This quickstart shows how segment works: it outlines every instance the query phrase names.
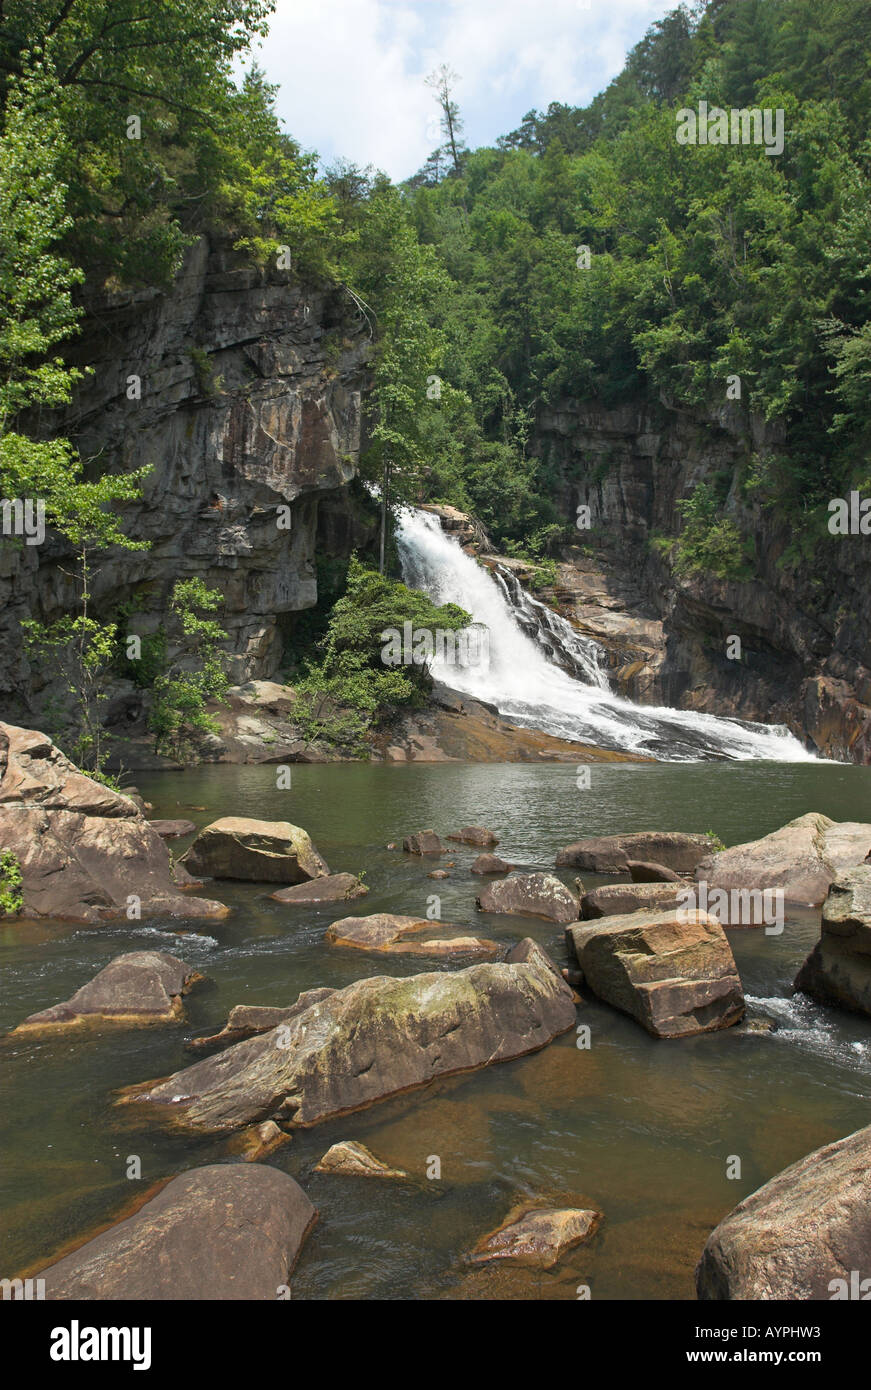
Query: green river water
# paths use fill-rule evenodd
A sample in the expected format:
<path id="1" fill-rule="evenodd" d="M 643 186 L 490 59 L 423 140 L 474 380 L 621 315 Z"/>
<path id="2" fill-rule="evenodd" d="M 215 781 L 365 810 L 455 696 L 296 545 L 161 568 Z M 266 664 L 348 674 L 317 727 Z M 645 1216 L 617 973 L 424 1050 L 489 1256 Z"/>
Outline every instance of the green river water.
<path id="1" fill-rule="evenodd" d="M 321 1214 L 293 1276 L 294 1299 L 575 1298 L 578 1285 L 588 1284 L 594 1298 L 692 1299 L 694 1265 L 713 1225 L 744 1196 L 802 1154 L 871 1122 L 871 1021 L 821 1008 L 791 992 L 791 980 L 818 935 L 819 913 L 807 910 L 788 915 L 784 933 L 729 932 L 750 1009 L 779 1019 L 778 1032 L 754 1036 L 734 1030 L 682 1041 L 655 1041 L 630 1019 L 588 999 L 577 1017 L 593 1029 L 590 1050 L 579 1050 L 572 1032 L 533 1056 L 448 1080 L 295 1136 L 268 1160 L 300 1180 Z M 346 909 L 294 908 L 270 902 L 264 886 L 216 883 L 202 891 L 232 905 L 232 915 L 220 923 L 152 921 L 85 929 L 44 923 L 1 927 L 0 1031 L 70 994 L 119 952 L 152 947 L 175 952 L 210 978 L 188 998 L 185 1023 L 136 1029 L 110 1027 L 48 1039 L 5 1039 L 0 1045 L 2 1276 L 45 1262 L 63 1245 L 112 1219 L 145 1186 L 188 1167 L 230 1158 L 226 1140 L 182 1138 L 111 1104 L 117 1088 L 166 1074 L 194 1060 L 183 1044 L 193 1034 L 219 1027 L 236 1003 L 286 1004 L 316 985 L 341 986 L 362 976 L 456 967 L 328 948 L 325 927 Z M 452 845 L 450 879 L 437 883 L 425 877 L 434 864 L 384 847 L 414 830 L 433 827 L 443 835 L 468 823 L 487 825 L 500 834 L 499 854 L 525 868 L 552 868 L 556 849 L 581 836 L 642 829 L 713 830 L 727 845 L 757 837 L 812 809 L 839 819 L 871 820 L 871 770 L 838 764 L 726 763 L 592 765 L 590 788 L 578 789 L 573 765 L 336 765 L 294 766 L 292 789 L 277 790 L 275 767 L 211 767 L 136 777 L 157 815 L 189 818 L 199 826 L 228 813 L 305 825 L 334 872 L 364 870 L 370 893 L 349 910 L 424 914 L 431 893 L 441 897 L 441 918 L 507 942 L 530 934 L 566 964 L 562 928 L 541 921 L 483 916 L 473 906 L 483 881 L 468 872 L 476 851 Z M 597 1206 L 606 1217 L 597 1235 L 550 1273 L 465 1268 L 462 1254 L 502 1219 L 518 1196 L 545 1193 Z M 402 1184 L 313 1174 L 313 1165 L 331 1143 L 354 1138 L 412 1177 Z M 141 1157 L 142 1180 L 127 1179 L 127 1158 Z M 727 1159 L 741 1158 L 741 1179 L 727 1178 Z M 430 1157 L 441 1159 L 441 1179 L 425 1176 Z"/>

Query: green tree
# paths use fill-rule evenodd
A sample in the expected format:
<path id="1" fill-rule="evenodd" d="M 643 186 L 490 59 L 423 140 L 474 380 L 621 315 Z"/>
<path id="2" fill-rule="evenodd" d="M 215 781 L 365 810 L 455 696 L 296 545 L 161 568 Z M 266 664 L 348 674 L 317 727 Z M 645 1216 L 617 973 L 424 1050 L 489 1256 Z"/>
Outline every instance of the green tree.
<path id="1" fill-rule="evenodd" d="M 167 640 L 171 658 L 168 668 L 155 678 L 149 724 L 154 735 L 156 752 L 186 764 L 195 760 L 205 735 L 216 732 L 220 726 L 207 709 L 208 701 L 223 703 L 229 683 L 226 668 L 226 655 L 222 646 L 228 636 L 220 623 L 210 616 L 221 609 L 223 598 L 219 591 L 209 589 L 200 578 L 175 582 L 170 599 L 167 626 Z"/>

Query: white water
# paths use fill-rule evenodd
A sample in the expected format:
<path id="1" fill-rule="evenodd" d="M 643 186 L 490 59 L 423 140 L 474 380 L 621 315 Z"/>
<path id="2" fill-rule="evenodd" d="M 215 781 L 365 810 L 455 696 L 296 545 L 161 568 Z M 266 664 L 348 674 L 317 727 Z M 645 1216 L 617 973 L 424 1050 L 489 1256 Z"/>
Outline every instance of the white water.
<path id="1" fill-rule="evenodd" d="M 501 714 L 517 723 L 574 741 L 676 761 L 723 757 L 742 760 L 813 761 L 812 757 L 784 726 L 771 726 L 676 709 L 637 706 L 608 690 L 603 654 L 596 643 L 582 637 L 566 622 L 540 604 L 512 580 L 496 579 L 444 533 L 436 515 L 404 507 L 399 513 L 396 538 L 405 583 L 427 593 L 436 603 L 457 603 L 488 630 L 489 662 L 464 666 L 436 659 L 431 665 L 434 678 L 463 693 L 496 706 Z"/>

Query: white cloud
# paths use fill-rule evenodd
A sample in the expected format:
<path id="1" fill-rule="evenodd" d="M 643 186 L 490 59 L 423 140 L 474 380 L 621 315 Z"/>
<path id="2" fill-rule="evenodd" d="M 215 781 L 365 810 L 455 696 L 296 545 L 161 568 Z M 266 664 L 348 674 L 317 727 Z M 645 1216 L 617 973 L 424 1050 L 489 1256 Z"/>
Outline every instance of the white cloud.
<path id="1" fill-rule="evenodd" d="M 423 85 L 426 74 L 445 61 L 462 76 L 457 91 L 470 146 L 489 143 L 516 126 L 527 110 L 556 101 L 584 105 L 620 70 L 627 50 L 673 5 L 666 0 L 589 0 L 589 7 L 581 0 L 278 0 L 269 35 L 257 57 L 270 79 L 281 86 L 278 108 L 287 130 L 307 148 L 316 148 L 327 162 L 340 154 L 360 164 L 372 164 L 399 180 L 418 168 L 436 143 L 433 94 Z"/>

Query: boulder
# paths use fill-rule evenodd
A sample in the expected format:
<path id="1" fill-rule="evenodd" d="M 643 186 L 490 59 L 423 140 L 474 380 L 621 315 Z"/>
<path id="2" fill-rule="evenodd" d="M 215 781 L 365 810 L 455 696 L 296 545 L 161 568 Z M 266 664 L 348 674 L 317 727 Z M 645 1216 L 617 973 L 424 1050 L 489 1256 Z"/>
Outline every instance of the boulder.
<path id="1" fill-rule="evenodd" d="M 599 998 L 631 1015 L 656 1038 L 675 1038 L 722 1029 L 740 1021 L 744 1012 L 744 998 L 732 952 L 720 923 L 713 917 L 701 912 L 673 911 L 654 913 L 641 911 L 566 928 L 567 943 L 576 955 L 587 985 Z"/>
<path id="2" fill-rule="evenodd" d="M 467 1258 L 474 1265 L 503 1259 L 525 1267 L 549 1269 L 559 1263 L 566 1252 L 592 1237 L 601 1221 L 601 1213 L 591 1209 L 547 1207 L 526 1202 L 514 1208 L 503 1223 L 495 1230 L 481 1239 Z"/>
<path id="3" fill-rule="evenodd" d="M 484 853 L 478 856 L 471 867 L 471 872 L 478 875 L 495 874 L 505 874 L 511 872 L 515 866 L 505 861 L 498 856 Z"/>
<path id="4" fill-rule="evenodd" d="M 279 890 L 269 895 L 272 900 L 286 904 L 307 905 L 353 899 L 368 894 L 369 890 L 355 875 L 343 873 L 324 876 Z"/>
<path id="5" fill-rule="evenodd" d="M 271 822 L 235 817 L 224 817 L 204 827 L 181 860 L 192 874 L 221 879 L 297 884 L 329 875 L 329 868 L 314 846 L 306 830 L 287 822 Z"/>
<path id="6" fill-rule="evenodd" d="M 515 874 L 497 882 L 488 883 L 476 900 L 478 908 L 487 912 L 539 917 L 562 923 L 577 921 L 579 914 L 578 901 L 574 894 L 555 876 L 546 873 Z"/>
<path id="7" fill-rule="evenodd" d="M 762 1300 L 803 1301 L 868 1298 L 871 1293 L 871 1125 L 819 1149 L 790 1166 L 745 1199 L 721 1221 L 709 1237 L 696 1270 L 696 1289 L 700 1300 Z"/>
<path id="8" fill-rule="evenodd" d="M 814 905 L 822 904 L 832 882 L 843 872 L 861 863 L 871 847 L 871 824 L 852 822 L 835 822 L 820 813 L 808 813 L 761 839 L 737 845 L 707 857 L 697 866 L 696 878 L 707 883 L 709 889 L 779 889 L 787 902 Z"/>
<path id="9" fill-rule="evenodd" d="M 814 997 L 821 1002 L 871 1016 L 871 865 L 863 863 L 835 880 L 830 887 L 822 911 L 821 937 L 795 978 L 795 988 Z"/>
<path id="10" fill-rule="evenodd" d="M 191 967 L 170 954 L 153 951 L 120 954 L 68 1000 L 31 1015 L 12 1032 L 19 1033 L 82 1025 L 91 1022 L 111 1021 L 129 1025 L 176 1021 L 184 1016 L 182 997 L 203 977 Z"/>
<path id="11" fill-rule="evenodd" d="M 627 868 L 633 883 L 664 882 L 681 882 L 680 875 L 663 865 L 654 862 L 631 860 L 627 861 Z"/>
<path id="12" fill-rule="evenodd" d="M 451 878 L 449 874 L 445 869 L 437 869 L 428 873 L 427 878 L 440 881 Z"/>
<path id="13" fill-rule="evenodd" d="M 645 831 L 634 833 L 597 837 L 576 842 L 560 851 L 556 858 L 556 867 L 571 867 L 598 873 L 627 872 L 629 860 L 654 861 L 678 873 L 692 874 L 701 860 L 710 853 L 711 842 L 707 835 L 672 832 Z"/>
<path id="14" fill-rule="evenodd" d="M 270 1117 L 295 1127 L 308 1127 L 447 1076 L 535 1052 L 575 1024 L 575 1010 L 570 989 L 541 948 L 528 941 L 508 953 L 504 961 L 481 963 L 455 972 L 430 972 L 403 978 L 380 976 L 359 980 L 304 1009 L 288 1023 L 204 1059 L 162 1081 L 131 1088 L 119 1103 L 153 1107 L 170 1125 L 187 1132 L 227 1132 Z"/>
<path id="15" fill-rule="evenodd" d="M 496 942 L 472 936 L 464 928 L 427 919 L 383 913 L 362 917 L 347 917 L 334 922 L 327 928 L 326 941 L 332 946 L 354 948 L 377 952 L 441 956 L 468 955 L 492 958 L 504 954 L 505 947 Z"/>
<path id="16" fill-rule="evenodd" d="M 52 918 L 87 923 L 126 917 L 132 895 L 136 896 L 141 916 L 225 917 L 230 911 L 224 904 L 178 893 L 167 848 L 133 800 L 82 774 L 43 733 L 0 723 L 0 845 L 15 854 L 22 870 L 23 918 Z"/>
<path id="17" fill-rule="evenodd" d="M 153 819 L 148 822 L 154 831 L 164 839 L 171 839 L 180 838 L 196 832 L 196 827 L 194 823 L 184 819 Z"/>
<path id="18" fill-rule="evenodd" d="M 282 1007 L 243 1005 L 236 1006 L 232 1009 L 222 1030 L 216 1034 L 193 1039 L 187 1045 L 193 1049 L 228 1045 L 271 1030 L 281 1024 L 285 1024 L 311 1005 L 327 997 L 335 991 L 330 988 L 318 988 L 301 993 L 294 1005 Z"/>
<path id="19" fill-rule="evenodd" d="M 345 1141 L 334 1144 L 323 1156 L 315 1167 L 315 1172 L 330 1173 L 351 1176 L 390 1178 L 405 1178 L 409 1175 L 402 1170 L 392 1168 L 382 1162 L 363 1145 L 354 1141 Z"/>
<path id="20" fill-rule="evenodd" d="M 684 885 L 679 879 L 677 884 L 666 882 L 648 882 L 608 885 L 592 890 L 581 898 L 581 918 L 592 919 L 644 910 L 657 911 L 677 906 L 685 893 Z"/>
<path id="21" fill-rule="evenodd" d="M 234 1136 L 230 1146 L 233 1152 L 240 1153 L 245 1162 L 256 1162 L 268 1156 L 278 1148 L 290 1141 L 291 1136 L 285 1133 L 271 1119 L 241 1131 L 240 1135 Z"/>
<path id="22" fill-rule="evenodd" d="M 114 1225 L 40 1273 L 48 1300 L 201 1301 L 275 1300 L 288 1285 L 289 1276 L 318 1213 L 301 1188 L 290 1176 L 272 1167 L 256 1167 L 246 1163 L 224 1163 L 193 1169 L 173 1179 L 132 1216 Z"/>
<path id="23" fill-rule="evenodd" d="M 481 848 L 490 848 L 495 846 L 499 843 L 499 839 L 491 830 L 477 826 L 468 826 L 463 828 L 457 833 L 447 835 L 449 840 Z"/>
<path id="24" fill-rule="evenodd" d="M 446 852 L 439 838 L 432 829 L 415 833 L 403 839 L 403 850 L 408 853 L 419 855 L 440 855 Z"/>

